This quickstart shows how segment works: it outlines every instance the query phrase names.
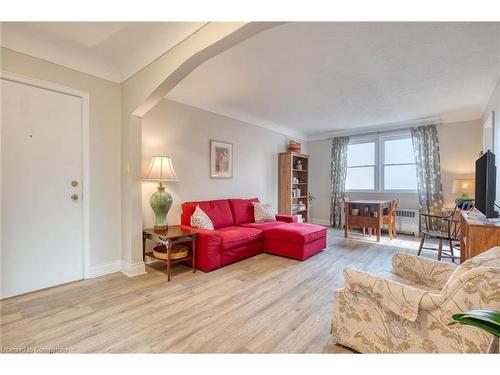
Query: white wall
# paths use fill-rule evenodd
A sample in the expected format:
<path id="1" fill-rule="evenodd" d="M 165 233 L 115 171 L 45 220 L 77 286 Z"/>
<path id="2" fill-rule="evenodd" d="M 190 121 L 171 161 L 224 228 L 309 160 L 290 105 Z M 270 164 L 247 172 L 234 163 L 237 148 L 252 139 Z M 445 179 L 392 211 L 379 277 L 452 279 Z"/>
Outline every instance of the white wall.
<path id="1" fill-rule="evenodd" d="M 142 118 L 142 165 L 144 174 L 153 155 L 165 155 L 171 157 L 179 181 L 167 183 L 166 188 L 173 196 L 173 205 L 167 219 L 169 224 L 180 224 L 180 204 L 185 201 L 217 199 L 218 198 L 259 197 L 262 202 L 269 202 L 277 209 L 278 193 L 278 153 L 286 151 L 287 136 L 253 125 L 172 101 L 163 100 Z M 233 179 L 213 179 L 209 177 L 209 139 L 233 143 Z M 157 182 L 142 182 L 143 208 L 143 227 L 151 227 L 154 223 L 154 216 L 149 203 L 149 198 L 156 189 Z"/>
<path id="2" fill-rule="evenodd" d="M 482 126 L 480 120 L 472 121 L 444 124 L 437 126 L 439 140 L 443 191 L 445 204 L 453 203 L 460 194 L 452 194 L 452 185 L 454 179 L 475 178 L 475 162 L 482 148 Z"/>
<path id="3" fill-rule="evenodd" d="M 493 151 L 496 157 L 497 174 L 496 183 L 496 201 L 500 203 L 500 80 L 499 80 L 495 89 L 491 96 L 488 104 L 483 114 L 482 118 L 481 123 L 484 123 L 492 111 L 496 112 L 495 113 L 494 120 L 495 121 L 493 133 L 493 142 L 494 146 Z"/>
<path id="4" fill-rule="evenodd" d="M 90 257 L 91 273 L 96 274 L 113 270 L 118 272 L 121 255 L 121 195 L 120 179 L 121 157 L 121 100 L 120 85 L 79 72 L 4 48 L 2 48 L 1 69 L 6 71 L 41 80 L 52 82 L 84 91 L 89 92 L 90 96 L 90 241 Z"/>
<path id="5" fill-rule="evenodd" d="M 474 163 L 482 147 L 482 134 L 481 121 L 473 121 L 444 124 L 437 127 L 440 146 L 441 168 L 445 204 L 451 204 L 458 195 L 451 192 L 453 179 L 458 178 L 474 178 Z M 330 169 L 331 139 L 308 141 L 307 146 L 310 156 L 310 191 L 316 198 L 311 206 L 311 221 L 320 224 L 328 224 L 330 208 Z M 414 194 L 373 194 L 349 193 L 350 199 L 385 199 L 400 198 L 399 208 L 418 208 L 418 197 Z"/>

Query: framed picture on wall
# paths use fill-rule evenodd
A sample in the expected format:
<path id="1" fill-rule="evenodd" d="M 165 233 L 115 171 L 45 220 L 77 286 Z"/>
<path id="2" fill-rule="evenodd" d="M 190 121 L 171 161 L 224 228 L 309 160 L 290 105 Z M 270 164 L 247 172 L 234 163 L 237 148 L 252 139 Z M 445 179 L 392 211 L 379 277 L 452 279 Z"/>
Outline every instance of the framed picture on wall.
<path id="1" fill-rule="evenodd" d="M 232 178 L 233 174 L 233 146 L 231 143 L 213 140 L 210 140 L 210 178 Z"/>

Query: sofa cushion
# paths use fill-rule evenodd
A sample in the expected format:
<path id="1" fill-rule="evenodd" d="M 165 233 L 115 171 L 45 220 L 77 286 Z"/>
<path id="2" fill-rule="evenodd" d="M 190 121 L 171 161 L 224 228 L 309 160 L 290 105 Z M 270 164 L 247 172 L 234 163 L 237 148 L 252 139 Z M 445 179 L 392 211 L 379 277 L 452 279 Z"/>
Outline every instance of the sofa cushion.
<path id="1" fill-rule="evenodd" d="M 288 242 L 300 243 L 303 244 L 308 243 L 321 238 L 326 237 L 327 228 L 317 225 L 301 223 L 289 223 L 289 224 L 277 226 L 277 227 L 269 229 L 265 233 L 266 238 Z"/>
<path id="2" fill-rule="evenodd" d="M 249 228 L 238 226 L 232 226 L 228 227 L 222 228 L 216 231 L 220 234 L 221 240 L 222 251 L 243 245 L 249 244 L 249 243 L 262 240 L 263 238 L 263 232 L 257 229 Z"/>
<path id="3" fill-rule="evenodd" d="M 253 198 L 251 199 L 230 199 L 228 200 L 232 213 L 234 221 L 234 225 L 237 225 L 245 223 L 250 223 L 254 222 L 254 208 L 252 204 L 254 202 L 259 202 L 259 198 Z"/>
<path id="4" fill-rule="evenodd" d="M 253 203 L 254 209 L 254 218 L 255 222 L 259 222 L 276 221 L 276 216 L 275 212 L 270 204 L 264 204 L 256 202 Z"/>
<path id="5" fill-rule="evenodd" d="M 214 227 L 212 222 L 208 215 L 197 205 L 193 214 L 191 217 L 190 222 L 191 226 L 195 228 L 202 229 L 210 230 L 214 230 Z"/>
<path id="6" fill-rule="evenodd" d="M 248 223 L 242 224 L 239 226 L 244 227 L 251 228 L 260 230 L 264 232 L 281 225 L 286 225 L 287 223 L 283 221 L 269 221 L 271 222 L 252 223 Z"/>
<path id="7" fill-rule="evenodd" d="M 221 228 L 233 225 L 233 218 L 231 210 L 227 199 L 222 200 L 217 200 L 194 202 L 186 202 L 182 204 L 182 224 L 189 225 L 191 216 L 195 210 L 197 205 L 208 215 L 212 222 L 215 229 Z"/>

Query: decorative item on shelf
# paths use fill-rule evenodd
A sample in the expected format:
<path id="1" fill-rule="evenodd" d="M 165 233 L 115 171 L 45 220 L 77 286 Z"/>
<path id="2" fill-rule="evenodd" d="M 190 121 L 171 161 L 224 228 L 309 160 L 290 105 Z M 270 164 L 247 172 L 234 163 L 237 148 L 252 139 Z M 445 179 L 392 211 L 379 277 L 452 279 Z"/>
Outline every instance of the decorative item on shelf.
<path id="1" fill-rule="evenodd" d="M 351 209 L 351 215 L 356 216 L 360 215 L 359 214 L 359 209 L 355 208 Z"/>
<path id="2" fill-rule="evenodd" d="M 212 140 L 210 140 L 210 178 L 232 178 L 233 172 L 233 146 L 231 143 Z"/>
<path id="3" fill-rule="evenodd" d="M 292 204 L 292 211 L 296 211 L 297 212 L 306 210 L 307 207 L 306 206 L 304 202 L 300 202 Z"/>
<path id="4" fill-rule="evenodd" d="M 303 166 L 301 160 L 298 160 L 295 162 L 294 169 L 298 170 L 302 170 Z"/>
<path id="5" fill-rule="evenodd" d="M 302 215 L 300 214 L 296 215 L 294 215 L 296 218 L 296 222 L 299 223 L 303 223 L 304 221 L 304 219 Z"/>
<path id="6" fill-rule="evenodd" d="M 296 188 L 293 188 L 292 191 L 292 197 L 295 198 L 300 196 L 300 189 Z"/>
<path id="7" fill-rule="evenodd" d="M 154 230 L 165 230 L 168 228 L 167 219 L 167 215 L 172 205 L 172 195 L 165 190 L 164 181 L 178 181 L 173 167 L 171 158 L 164 156 L 153 156 L 145 180 L 155 181 L 159 181 L 158 190 L 151 196 L 150 201 L 151 206 L 155 215 L 155 221 Z"/>
<path id="8" fill-rule="evenodd" d="M 300 153 L 301 151 L 301 143 L 298 142 L 293 140 L 289 140 L 288 143 L 288 152 L 293 152 Z"/>
<path id="9" fill-rule="evenodd" d="M 452 193 L 455 194 L 461 194 L 461 196 L 455 200 L 456 204 L 459 200 L 467 199 L 471 199 L 469 194 L 473 195 L 474 194 L 475 186 L 475 180 L 473 179 L 455 179 L 454 181 L 453 179 Z"/>
<path id="10" fill-rule="evenodd" d="M 170 252 L 170 258 L 171 260 L 180 259 L 187 257 L 189 254 L 189 249 L 187 246 L 177 245 L 172 245 Z M 153 256 L 159 259 L 167 260 L 168 258 L 167 249 L 165 245 L 158 245 L 160 246 L 156 246 L 153 250 Z"/>

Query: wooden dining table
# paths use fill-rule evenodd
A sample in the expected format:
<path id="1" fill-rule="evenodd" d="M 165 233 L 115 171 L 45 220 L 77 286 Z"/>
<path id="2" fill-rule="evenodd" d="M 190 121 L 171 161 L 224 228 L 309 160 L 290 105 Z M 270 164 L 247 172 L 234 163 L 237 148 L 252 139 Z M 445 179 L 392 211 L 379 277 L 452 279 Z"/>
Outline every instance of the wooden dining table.
<path id="1" fill-rule="evenodd" d="M 345 221 L 344 236 L 348 238 L 348 231 L 350 227 L 369 228 L 374 228 L 377 236 L 377 242 L 380 242 L 380 239 L 383 222 L 383 213 L 385 208 L 390 208 L 391 202 L 390 200 L 353 200 L 351 201 L 346 201 L 344 209 L 345 211 Z M 352 215 L 353 209 L 358 209 L 358 215 Z"/>

